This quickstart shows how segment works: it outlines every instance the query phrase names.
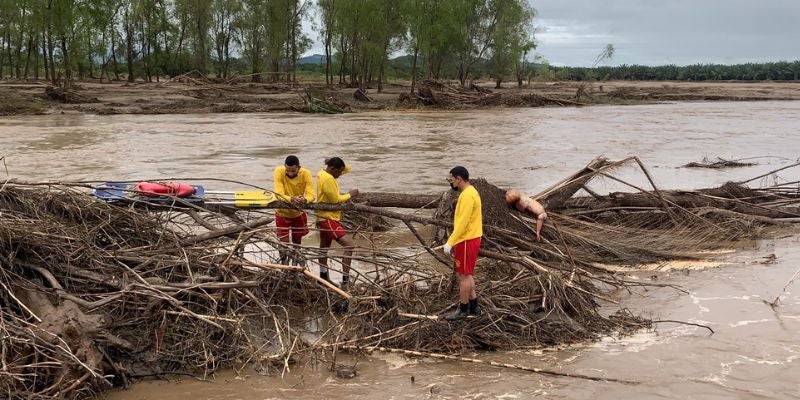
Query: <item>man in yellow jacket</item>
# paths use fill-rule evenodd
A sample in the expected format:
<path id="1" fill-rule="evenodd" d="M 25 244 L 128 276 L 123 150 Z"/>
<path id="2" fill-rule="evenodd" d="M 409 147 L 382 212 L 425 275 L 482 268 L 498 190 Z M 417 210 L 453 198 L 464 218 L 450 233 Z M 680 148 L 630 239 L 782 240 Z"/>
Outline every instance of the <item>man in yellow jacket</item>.
<path id="1" fill-rule="evenodd" d="M 465 167 L 457 166 L 451 170 L 448 179 L 451 188 L 460 192 L 456 205 L 453 230 L 444 246 L 444 253 L 455 257 L 455 271 L 459 280 L 459 307 L 454 313 L 445 317 L 448 320 L 456 320 L 465 318 L 469 315 L 480 315 L 478 304 L 475 282 L 473 276 L 475 265 L 477 261 L 482 235 L 482 208 L 480 195 L 470 183 L 469 178 L 469 173 Z"/>
<path id="2" fill-rule="evenodd" d="M 320 261 L 320 277 L 330 282 L 327 260 L 327 252 L 334 240 L 344 248 L 344 253 L 342 261 L 342 287 L 346 287 L 349 282 L 349 274 L 354 246 L 352 239 L 347 235 L 340 222 L 341 218 L 341 211 L 326 211 L 316 210 L 317 223 L 320 233 L 320 247 L 322 254 Z M 359 195 L 359 189 L 353 189 L 346 193 L 340 193 L 337 178 L 350 171 L 350 167 L 346 165 L 340 157 L 334 157 L 325 160 L 326 168 L 319 171 L 317 175 L 317 182 L 316 201 L 320 203 L 339 204 Z"/>
<path id="3" fill-rule="evenodd" d="M 308 169 L 301 167 L 298 157 L 292 154 L 286 157 L 284 165 L 276 167 L 274 171 L 274 191 L 279 201 L 288 202 L 298 205 L 302 205 L 314 201 L 313 177 Z M 304 211 L 297 209 L 277 209 L 275 213 L 275 221 L 279 240 L 288 243 L 290 239 L 296 245 L 300 245 L 303 237 L 308 234 L 307 215 Z M 280 264 L 286 264 L 290 261 L 288 251 L 280 250 Z M 295 260 L 299 265 L 304 263 L 300 260 Z"/>

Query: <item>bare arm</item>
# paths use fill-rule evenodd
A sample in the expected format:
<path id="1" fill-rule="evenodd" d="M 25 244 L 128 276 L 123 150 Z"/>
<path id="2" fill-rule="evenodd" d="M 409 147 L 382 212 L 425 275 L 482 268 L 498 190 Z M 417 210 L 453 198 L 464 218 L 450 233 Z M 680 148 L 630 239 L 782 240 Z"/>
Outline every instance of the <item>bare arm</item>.
<path id="1" fill-rule="evenodd" d="M 537 216 L 536 231 L 536 236 L 537 240 L 541 240 L 541 236 L 540 233 L 543 226 L 544 222 L 547 217 L 547 214 L 543 206 L 536 200 L 530 199 L 528 206 L 528 210 Z"/>

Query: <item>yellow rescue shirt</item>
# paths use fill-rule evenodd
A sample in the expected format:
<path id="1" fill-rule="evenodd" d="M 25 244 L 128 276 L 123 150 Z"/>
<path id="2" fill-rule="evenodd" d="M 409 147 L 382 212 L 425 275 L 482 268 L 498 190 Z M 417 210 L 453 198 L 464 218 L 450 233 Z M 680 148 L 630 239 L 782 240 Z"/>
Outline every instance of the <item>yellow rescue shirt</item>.
<path id="1" fill-rule="evenodd" d="M 286 167 L 282 165 L 275 168 L 274 175 L 274 191 L 278 200 L 285 202 L 290 202 L 292 197 L 303 196 L 307 202 L 314 202 L 314 197 L 313 178 L 311 172 L 305 168 L 299 168 L 298 175 L 294 178 L 288 178 L 286 175 Z M 304 211 L 293 209 L 277 209 L 276 214 L 285 218 L 294 218 L 301 215 Z"/>
<path id="2" fill-rule="evenodd" d="M 335 204 L 345 202 L 351 198 L 350 193 L 340 194 L 339 187 L 337 180 L 329 173 L 325 169 L 318 171 L 317 178 L 316 202 L 321 203 L 326 203 Z M 341 217 L 341 211 L 328 211 L 316 210 L 316 216 L 318 221 L 329 219 L 340 221 Z M 346 165 L 342 173 L 343 174 L 350 172 L 350 167 Z"/>
<path id="3" fill-rule="evenodd" d="M 447 242 L 451 247 L 463 241 L 477 238 L 482 236 L 482 221 L 481 200 L 478 192 L 471 184 L 460 193 L 457 202 L 454 217 L 454 225 L 453 230 Z"/>

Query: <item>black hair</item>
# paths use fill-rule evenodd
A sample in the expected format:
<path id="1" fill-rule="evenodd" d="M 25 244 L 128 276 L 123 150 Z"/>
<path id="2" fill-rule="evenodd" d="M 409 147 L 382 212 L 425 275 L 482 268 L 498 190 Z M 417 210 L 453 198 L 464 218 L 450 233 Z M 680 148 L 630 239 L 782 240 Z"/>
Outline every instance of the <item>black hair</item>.
<path id="1" fill-rule="evenodd" d="M 294 155 L 290 155 L 286 157 L 285 161 L 285 165 L 288 166 L 298 166 L 300 165 L 299 158 Z"/>
<path id="2" fill-rule="evenodd" d="M 456 166 L 450 170 L 450 174 L 455 177 L 460 177 L 465 181 L 469 181 L 469 173 L 467 169 L 465 167 L 461 166 Z"/>
<path id="3" fill-rule="evenodd" d="M 341 158 L 337 157 L 330 157 L 326 162 L 327 166 L 335 168 L 340 169 L 345 167 L 345 163 Z"/>

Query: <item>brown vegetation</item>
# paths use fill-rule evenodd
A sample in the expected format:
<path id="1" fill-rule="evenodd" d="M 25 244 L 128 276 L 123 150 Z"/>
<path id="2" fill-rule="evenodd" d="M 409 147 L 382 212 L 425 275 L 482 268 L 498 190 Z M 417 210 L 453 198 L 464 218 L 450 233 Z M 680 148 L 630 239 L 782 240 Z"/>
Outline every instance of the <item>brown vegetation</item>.
<path id="1" fill-rule="evenodd" d="M 271 83 L 247 83 L 233 78 L 218 82 L 188 75 L 182 75 L 161 83 L 102 83 L 91 81 L 81 82 L 67 89 L 57 88 L 36 82 L 32 83 L 21 81 L 0 84 L 0 89 L 9 94 L 0 101 L 0 111 L 6 115 L 43 112 L 79 112 L 105 114 L 136 114 L 309 111 L 307 92 L 315 99 L 328 102 L 343 110 L 358 111 L 382 109 L 412 109 L 425 108 L 448 109 L 512 107 L 570 106 L 600 104 L 629 104 L 668 101 L 796 100 L 800 99 L 800 85 L 791 83 L 669 82 L 600 82 L 589 84 L 574 82 L 533 83 L 529 86 L 489 89 L 487 84 L 472 83 L 467 88 L 455 83 L 428 80 L 418 84 L 413 94 L 408 82 L 385 84 L 379 94 L 375 88 L 365 87 L 354 92 L 351 88 L 309 83 L 298 85 Z M 25 107 L 14 106 L 24 100 Z"/>
<path id="2" fill-rule="evenodd" d="M 21 115 L 40 114 L 44 112 L 44 108 L 39 100 L 25 95 L 20 95 L 11 90 L 4 89 L 0 89 L 0 116 L 9 115 Z"/>
<path id="3" fill-rule="evenodd" d="M 741 160 L 728 160 L 718 157 L 717 156 L 717 160 L 710 160 L 707 158 L 705 156 L 701 162 L 691 162 L 684 165 L 684 167 L 691 168 L 702 168 L 717 169 L 728 168 L 745 167 L 757 165 L 757 163 L 751 162 L 744 162 Z"/>
<path id="4" fill-rule="evenodd" d="M 763 234 L 765 226 L 799 221 L 800 193 L 790 184 L 755 189 L 742 182 L 708 190 L 684 192 L 636 189 L 634 193 L 574 197 L 593 178 L 615 179 L 614 168 L 637 163 L 647 177 L 647 170 L 634 158 L 615 162 L 599 159 L 536 197 L 551 207 L 542 242 L 534 241 L 533 220 L 505 206 L 504 191 L 481 179 L 475 181 L 484 203 L 485 244 L 476 278 L 484 314 L 459 322 L 442 322 L 439 317 L 453 306 L 456 296 L 450 261 L 435 249 L 450 227 L 455 195 L 417 197 L 401 193 L 364 196 L 374 204 L 308 205 L 310 209 L 342 208 L 348 216 L 361 215 L 350 229 L 367 229 L 377 216 L 401 222 L 420 241 L 418 246 L 397 249 L 373 242 L 358 249 L 355 282 L 346 292 L 321 281 L 305 267 L 274 264 L 282 245 L 267 226 L 273 217 L 263 212 L 221 212 L 175 201 L 174 207 L 112 206 L 85 193 L 86 184 L 5 182 L 0 191 L 0 331 L 4 345 L 0 390 L 7 398 L 80 398 L 113 385 L 127 385 L 131 379 L 168 374 L 206 374 L 224 365 L 251 364 L 261 371 L 280 370 L 310 354 L 334 364 L 336 351 L 386 350 L 470 360 L 446 355 L 474 349 L 520 349 L 576 342 L 650 327 L 650 321 L 630 314 L 622 305 L 614 313 L 601 312 L 600 304 L 618 303 L 613 290 L 648 285 L 606 271 L 601 264 L 636 264 L 705 257 L 700 251 L 724 247 L 732 240 Z M 313 265 L 321 254 L 315 247 L 294 247 L 286 249 Z M 376 206 L 438 206 L 433 216 Z M 433 239 L 420 234 L 419 225 L 434 226 Z M 318 331 L 306 334 L 308 318 L 317 320 Z M 553 372 L 496 363 L 500 366 L 549 373 Z"/>

